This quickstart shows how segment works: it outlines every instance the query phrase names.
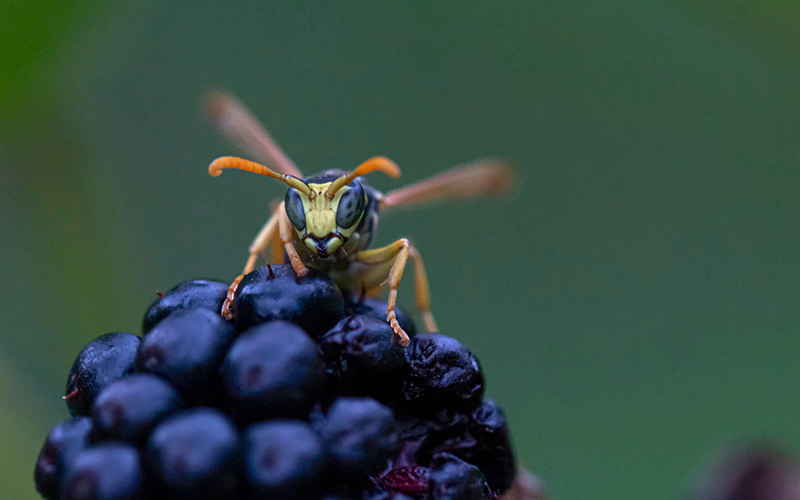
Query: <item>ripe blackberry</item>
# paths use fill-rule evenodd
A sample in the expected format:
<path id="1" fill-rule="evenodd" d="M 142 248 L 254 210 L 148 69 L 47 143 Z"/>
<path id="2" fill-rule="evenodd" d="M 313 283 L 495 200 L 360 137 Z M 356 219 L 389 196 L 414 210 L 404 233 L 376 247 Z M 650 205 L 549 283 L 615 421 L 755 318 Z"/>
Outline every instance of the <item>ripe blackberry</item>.
<path id="1" fill-rule="evenodd" d="M 405 381 L 406 399 L 417 406 L 430 408 L 441 407 L 449 407 L 461 409 L 472 409 L 480 403 L 484 390 L 484 379 L 478 360 L 466 347 L 454 338 L 435 333 L 425 333 L 415 337 L 406 352 L 409 359 L 409 373 Z"/>
<path id="2" fill-rule="evenodd" d="M 270 418 L 306 418 L 315 403 L 325 393 L 325 366 L 316 349 L 316 345 L 300 327 L 283 321 L 272 321 L 252 328 L 242 333 L 233 344 L 224 362 L 222 373 L 225 394 L 230 405 L 231 412 L 238 421 L 248 423 Z"/>
<path id="3" fill-rule="evenodd" d="M 102 443 L 87 448 L 76 456 L 67 470 L 61 490 L 61 500 L 136 500 L 143 499 L 143 477 L 138 450 L 128 444 L 116 443 Z"/>
<path id="4" fill-rule="evenodd" d="M 145 314 L 143 321 L 143 333 L 147 333 L 162 320 L 171 314 L 185 310 L 204 309 L 214 312 L 219 312 L 226 297 L 229 285 L 218 281 L 200 280 L 191 280 L 179 284 L 152 303 Z"/>
<path id="5" fill-rule="evenodd" d="M 62 422 L 52 429 L 46 439 L 38 457 L 35 468 L 34 478 L 37 491 L 45 498 L 50 500 L 58 498 L 63 474 L 66 468 L 73 462 L 76 455 L 89 445 L 92 426 L 91 419 L 87 417 L 74 417 Z"/>
<path id="6" fill-rule="evenodd" d="M 88 416 L 97 395 L 112 382 L 132 372 L 134 368 L 134 361 L 140 341 L 139 337 L 123 332 L 112 332 L 97 338 L 84 347 L 75 360 L 66 384 L 65 399 L 70 412 L 74 416 Z"/>
<path id="7" fill-rule="evenodd" d="M 459 449 L 454 454 L 478 467 L 482 472 L 491 488 L 496 491 L 504 491 L 511 487 L 517 471 L 517 466 L 509 436 L 508 428 L 503 410 L 492 400 L 484 399 L 483 403 L 471 413 L 470 432 L 475 438 L 476 446 Z"/>
<path id="8" fill-rule="evenodd" d="M 219 368 L 235 336 L 234 328 L 216 313 L 203 309 L 198 309 L 176 313 L 166 318 L 157 325 L 145 336 L 136 355 L 136 367 L 141 371 L 161 376 L 178 389 L 185 398 L 199 404 L 213 404 L 220 399 L 219 385 L 220 387 Z"/>
<path id="9" fill-rule="evenodd" d="M 68 382 L 70 411 L 83 416 L 60 423 L 46 439 L 34 473 L 37 490 L 47 499 L 125 499 L 340 500 L 498 500 L 498 493 L 509 489 L 516 469 L 503 410 L 483 396 L 485 382 L 476 357 L 458 340 L 435 333 L 418 334 L 404 350 L 384 318 L 386 303 L 377 298 L 347 298 L 347 303 L 327 275 L 314 271 L 298 280 L 290 266 L 268 266 L 248 275 L 238 287 L 232 323 L 221 318 L 219 311 L 227 285 L 215 282 L 191 281 L 180 284 L 149 308 L 144 321 L 145 338 L 117 332 L 94 340 L 79 354 Z M 517 481 L 513 489 L 516 500 L 535 498 Z M 413 323 L 399 315 L 405 330 L 413 332 Z"/>
<path id="10" fill-rule="evenodd" d="M 434 455 L 429 475 L 430 487 L 429 491 L 431 500 L 485 500 L 490 493 L 481 471 L 476 467 L 450 454 L 443 453 Z"/>
<path id="11" fill-rule="evenodd" d="M 385 319 L 377 319 L 361 315 L 354 315 L 344 318 L 318 340 L 318 347 L 324 358 L 338 395 L 372 396 L 384 402 L 400 398 L 401 381 L 407 366 L 403 349 L 396 340 L 394 332 Z"/>
<path id="12" fill-rule="evenodd" d="M 102 440 L 118 440 L 138 444 L 146 439 L 150 431 L 161 419 L 178 410 L 184 405 L 177 390 L 167 382 L 155 376 L 143 373 L 132 375 L 117 381 L 108 386 L 96 399 L 92 413 L 94 428 L 94 438 Z"/>
<path id="13" fill-rule="evenodd" d="M 417 460 L 423 463 L 428 463 L 436 453 L 449 453 L 478 467 L 486 478 L 488 484 L 493 490 L 504 491 L 510 487 L 516 474 L 516 464 L 510 443 L 507 425 L 502 410 L 493 401 L 485 399 L 479 407 L 470 413 L 439 411 L 431 419 L 411 420 L 402 428 L 405 435 L 416 434 L 414 442 L 419 443 L 416 453 Z"/>
<path id="14" fill-rule="evenodd" d="M 345 315 L 358 315 L 367 316 L 379 320 L 386 321 L 386 313 L 387 303 L 385 300 L 375 297 L 368 297 L 363 295 L 345 294 Z M 398 322 L 410 337 L 416 336 L 417 331 L 416 327 L 410 314 L 403 308 L 398 306 L 395 310 Z"/>
<path id="15" fill-rule="evenodd" d="M 319 431 L 329 451 L 336 461 L 338 466 L 346 473 L 356 472 L 368 475 L 376 475 L 386 467 L 387 462 L 398 450 L 399 443 L 395 429 L 395 419 L 391 409 L 370 398 L 340 398 L 333 403 L 321 424 Z"/>
<path id="16" fill-rule="evenodd" d="M 245 276 L 237 288 L 234 305 L 234 323 L 238 331 L 242 331 L 261 323 L 274 320 L 282 320 L 295 323 L 314 338 L 325 332 L 344 316 L 344 300 L 341 292 L 327 275 L 310 268 L 309 273 L 302 278 L 298 278 L 291 265 L 286 265 L 269 265 L 256 270 Z"/>
<path id="17" fill-rule="evenodd" d="M 300 500 L 311 498 L 323 487 L 329 473 L 329 459 L 319 435 L 307 424 L 299 421 L 283 420 L 275 420 L 256 424 L 248 428 L 244 434 L 244 469 L 248 490 L 252 498 L 263 498 L 275 500 Z"/>
<path id="18" fill-rule="evenodd" d="M 241 456 L 240 436 L 232 422 L 220 411 L 207 408 L 195 408 L 175 414 L 158 424 L 152 432 L 145 448 L 145 464 L 158 489 L 170 498 L 189 500 L 231 498 L 237 487 Z"/>

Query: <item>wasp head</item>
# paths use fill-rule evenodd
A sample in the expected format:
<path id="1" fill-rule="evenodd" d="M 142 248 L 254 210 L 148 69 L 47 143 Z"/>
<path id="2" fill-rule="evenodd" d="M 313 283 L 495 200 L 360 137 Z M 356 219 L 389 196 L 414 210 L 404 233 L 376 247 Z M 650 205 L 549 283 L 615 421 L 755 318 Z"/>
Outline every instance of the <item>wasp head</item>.
<path id="1" fill-rule="evenodd" d="M 400 171 L 395 163 L 385 157 L 374 157 L 361 164 L 351 172 L 328 172 L 316 177 L 302 180 L 297 177 L 277 172 L 261 164 L 235 157 L 220 157 L 209 166 L 209 175 L 219 176 L 223 169 L 230 168 L 244 170 L 274 178 L 290 186 L 285 199 L 286 214 L 301 240 L 312 252 L 316 252 L 321 258 L 327 258 L 342 246 L 352 235 L 363 217 L 367 201 L 363 188 L 356 178 L 378 169 L 392 177 L 399 177 Z"/>
<path id="2" fill-rule="evenodd" d="M 352 236 L 363 216 L 367 202 L 364 190 L 360 183 L 356 180 L 342 186 L 330 197 L 327 194 L 335 181 L 323 182 L 325 175 L 305 181 L 310 191 L 309 196 L 295 188 L 288 189 L 285 200 L 285 207 L 287 215 L 301 240 L 311 251 L 316 253 L 322 258 L 328 257 Z"/>

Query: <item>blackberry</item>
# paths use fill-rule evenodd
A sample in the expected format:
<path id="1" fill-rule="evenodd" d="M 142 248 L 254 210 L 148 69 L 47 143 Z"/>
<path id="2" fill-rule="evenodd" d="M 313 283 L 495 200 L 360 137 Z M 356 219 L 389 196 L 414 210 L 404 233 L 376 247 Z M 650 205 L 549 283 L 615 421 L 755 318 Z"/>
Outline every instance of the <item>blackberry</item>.
<path id="1" fill-rule="evenodd" d="M 220 388 L 219 368 L 235 336 L 235 332 L 232 326 L 217 314 L 203 309 L 196 309 L 174 314 L 164 319 L 145 336 L 136 355 L 136 367 L 141 371 L 161 376 L 170 382 L 189 400 L 201 404 L 213 404 L 220 399 Z"/>
<path id="2" fill-rule="evenodd" d="M 327 275 L 314 271 L 299 280 L 290 266 L 267 266 L 245 277 L 237 292 L 232 323 L 218 315 L 228 285 L 198 280 L 181 283 L 149 308 L 144 321 L 144 339 L 120 331 L 95 339 L 80 352 L 68 381 L 68 404 L 75 417 L 56 426 L 45 441 L 34 471 L 36 488 L 47 500 L 124 499 L 341 500 L 497 500 L 502 491 L 512 491 L 517 500 L 529 500 L 542 490 L 521 484 L 516 472 L 507 424 L 500 406 L 483 397 L 485 381 L 476 357 L 458 340 L 435 333 L 417 334 L 405 350 L 385 320 L 385 301 L 373 298 L 345 299 Z M 414 332 L 412 321 L 400 314 L 400 322 L 408 332 Z"/>
<path id="3" fill-rule="evenodd" d="M 442 453 L 433 457 L 429 477 L 430 487 L 429 491 L 431 500 L 485 500 L 490 493 L 481 471 L 476 467 L 450 454 Z"/>
<path id="4" fill-rule="evenodd" d="M 347 294 L 345 297 L 345 315 L 359 315 L 366 316 L 386 322 L 386 314 L 387 302 L 379 298 L 361 295 Z M 397 306 L 395 309 L 397 320 L 403 330 L 411 337 L 415 336 L 417 332 L 416 327 L 410 314 L 404 308 Z"/>
<path id="5" fill-rule="evenodd" d="M 143 500 L 143 478 L 138 451 L 130 445 L 118 443 L 103 443 L 86 448 L 75 457 L 65 476 L 61 490 L 61 500 Z"/>
<path id="6" fill-rule="evenodd" d="M 244 435 L 245 476 L 251 497 L 278 500 L 301 500 L 313 497 L 322 487 L 328 473 L 328 458 L 320 438 L 308 424 L 298 421 L 277 420 L 259 423 L 248 428 Z"/>
<path id="7" fill-rule="evenodd" d="M 104 388 L 114 381 L 132 372 L 134 368 L 134 361 L 140 342 L 139 337 L 123 332 L 112 332 L 97 338 L 84 347 L 75 360 L 66 384 L 65 399 L 70 413 L 74 416 L 86 416 L 90 414 L 94 399 Z"/>
<path id="8" fill-rule="evenodd" d="M 332 456 L 336 459 L 338 466 L 347 473 L 357 472 L 368 475 L 376 475 L 384 469 L 388 460 L 397 452 L 399 443 L 395 429 L 395 420 L 392 410 L 370 398 L 340 398 L 334 402 L 320 426 L 320 434 Z"/>
<path id="9" fill-rule="evenodd" d="M 415 336 L 406 352 L 409 359 L 409 373 L 405 381 L 406 399 L 417 405 L 430 408 L 439 406 L 470 409 L 480 404 L 484 389 L 484 379 L 478 360 L 465 346 L 455 339 L 436 333 L 426 333 Z"/>
<path id="10" fill-rule="evenodd" d="M 319 349 L 323 356 L 333 380 L 337 384 L 338 393 L 359 396 L 368 395 L 384 401 L 399 396 L 402 378 L 407 367 L 403 349 L 396 340 L 394 332 L 385 319 L 375 319 L 367 316 L 353 315 L 343 319 L 319 339 Z"/>
<path id="11" fill-rule="evenodd" d="M 135 374 L 110 384 L 97 398 L 92 413 L 95 438 L 103 440 L 119 440 L 137 444 L 145 440 L 152 429 L 160 420 L 181 408 L 183 403 L 176 389 L 167 382 L 155 376 L 147 374 Z"/>
<path id="12" fill-rule="evenodd" d="M 246 275 L 237 288 L 234 305 L 234 323 L 238 331 L 242 331 L 261 323 L 273 320 L 282 320 L 292 322 L 298 325 L 314 338 L 325 332 L 344 316 L 344 300 L 341 292 L 327 275 L 311 268 L 303 278 L 298 278 L 291 265 L 267 265 Z"/>
<path id="13" fill-rule="evenodd" d="M 142 329 L 145 334 L 166 317 L 174 313 L 186 310 L 203 309 L 218 313 L 221 308 L 228 291 L 228 284 L 216 281 L 200 280 L 191 280 L 179 284 L 151 304 L 144 316 Z"/>
<path id="14" fill-rule="evenodd" d="M 473 438 L 467 433 L 469 416 L 465 413 L 448 410 L 441 410 L 433 412 L 427 412 L 423 414 L 403 413 L 398 416 L 397 428 L 399 437 L 405 444 L 402 457 L 403 461 L 428 466 L 434 454 L 445 451 L 449 452 L 453 449 L 452 443 L 458 443 L 459 447 L 466 443 L 474 444 Z"/>
<path id="15" fill-rule="evenodd" d="M 281 321 L 272 321 L 255 327 L 241 334 L 229 351 L 222 368 L 222 374 L 225 393 L 233 415 L 241 422 L 253 422 L 270 418 L 306 418 L 316 402 L 325 392 L 325 365 L 317 352 L 315 344 L 300 327 Z"/>
<path id="16" fill-rule="evenodd" d="M 183 499 L 208 499 L 229 498 L 236 492 L 241 450 L 240 437 L 232 422 L 220 411 L 207 408 L 195 408 L 178 413 L 161 422 L 151 433 L 145 449 L 145 461 L 147 469 L 158 488 L 170 498 Z"/>
<path id="17" fill-rule="evenodd" d="M 46 499 L 55 499 L 59 497 L 61 481 L 65 469 L 73 462 L 76 455 L 88 446 L 92 427 L 91 419 L 87 417 L 74 417 L 64 421 L 52 429 L 46 439 L 38 457 L 35 468 L 34 477 L 37 491 Z"/>
<path id="18" fill-rule="evenodd" d="M 427 464 L 435 454 L 447 452 L 477 466 L 483 473 L 490 487 L 495 490 L 504 491 L 510 487 L 516 474 L 516 465 L 509 439 L 508 429 L 502 409 L 491 400 L 485 399 L 479 407 L 469 414 L 438 412 L 433 419 L 423 419 L 421 425 L 426 427 L 417 430 L 418 441 L 417 460 Z"/>
<path id="19" fill-rule="evenodd" d="M 508 428 L 503 410 L 494 401 L 485 399 L 482 404 L 471 415 L 470 430 L 475 439 L 476 445 L 456 452 L 459 457 L 477 466 L 482 472 L 491 488 L 497 491 L 504 491 L 511 487 L 517 471 L 517 466 L 509 436 Z"/>

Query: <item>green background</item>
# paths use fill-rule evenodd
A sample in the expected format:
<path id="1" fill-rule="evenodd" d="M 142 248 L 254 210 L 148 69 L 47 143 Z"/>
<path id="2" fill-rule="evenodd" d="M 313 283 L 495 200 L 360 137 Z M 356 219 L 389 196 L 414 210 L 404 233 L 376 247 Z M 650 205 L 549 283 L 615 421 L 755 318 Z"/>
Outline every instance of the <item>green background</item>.
<path id="1" fill-rule="evenodd" d="M 196 276 L 230 280 L 243 266 L 248 243 L 267 216 L 269 201 L 283 192 L 279 183 L 239 172 L 212 179 L 205 171 L 213 157 L 235 153 L 203 118 L 199 103 L 208 90 L 227 87 L 254 110 L 304 172 L 351 167 L 374 154 L 395 158 L 405 172 L 400 182 L 373 174 L 374 185 L 386 190 L 472 159 L 494 154 L 518 164 L 518 189 L 509 199 L 437 205 L 383 217 L 378 244 L 408 235 L 420 249 L 429 272 L 435 311 L 442 332 L 462 339 L 482 359 L 490 395 L 506 408 L 520 460 L 545 480 L 554 498 L 679 498 L 690 476 L 721 446 L 741 437 L 766 438 L 793 450 L 800 444 L 798 375 L 800 208 L 800 8 L 795 1 L 587 1 L 231 3 L 199 9 L 195 2 L 39 2 L 7 0 L 0 5 L 0 238 L 3 324 L 0 339 L 0 499 L 34 498 L 31 470 L 47 430 L 68 415 L 60 397 L 73 358 L 87 341 L 114 329 L 139 333 L 141 317 L 157 291 Z M 399 301 L 413 305 L 411 285 L 404 284 Z"/>

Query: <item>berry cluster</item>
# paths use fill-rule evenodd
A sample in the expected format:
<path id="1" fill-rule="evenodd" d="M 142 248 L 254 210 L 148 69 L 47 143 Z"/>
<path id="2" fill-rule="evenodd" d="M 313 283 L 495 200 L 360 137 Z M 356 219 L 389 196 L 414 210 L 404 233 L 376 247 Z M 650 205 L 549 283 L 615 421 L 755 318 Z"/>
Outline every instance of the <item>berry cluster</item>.
<path id="1" fill-rule="evenodd" d="M 67 382 L 65 400 L 73 417 L 55 426 L 46 439 L 35 468 L 35 487 L 44 498 L 67 500 L 234 499 L 307 500 L 496 499 L 511 486 L 517 470 L 502 409 L 484 396 L 484 378 L 476 357 L 456 339 L 433 333 L 417 334 L 407 314 L 398 313 L 400 324 L 413 337 L 410 347 L 402 349 L 385 319 L 386 303 L 378 299 L 343 295 L 327 275 L 314 271 L 299 279 L 288 265 L 266 266 L 247 275 L 237 289 L 232 322 L 217 314 L 228 290 L 225 283 L 192 280 L 177 286 L 150 306 L 143 321 L 143 338 L 124 332 L 108 333 L 89 343 L 77 357 Z"/>

